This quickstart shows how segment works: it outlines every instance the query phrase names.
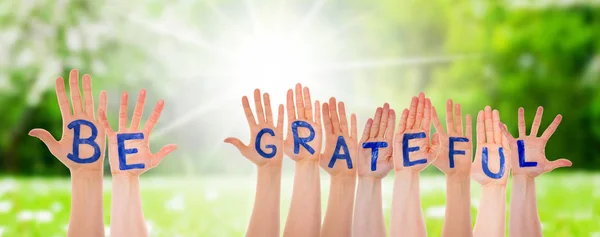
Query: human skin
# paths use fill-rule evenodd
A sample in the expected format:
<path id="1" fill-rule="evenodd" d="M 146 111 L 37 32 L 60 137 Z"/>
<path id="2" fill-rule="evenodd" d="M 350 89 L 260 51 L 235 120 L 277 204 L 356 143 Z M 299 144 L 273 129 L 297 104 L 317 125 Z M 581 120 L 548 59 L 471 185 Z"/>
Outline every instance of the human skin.
<path id="1" fill-rule="evenodd" d="M 432 111 L 433 122 L 436 132 L 433 137 L 434 150 L 439 151 L 433 164 L 446 175 L 446 205 L 444 223 L 442 232 L 442 236 L 472 236 L 470 204 L 470 176 L 472 160 L 472 120 L 469 114 L 466 115 L 466 128 L 463 132 L 462 114 L 460 104 L 453 105 L 453 101 L 449 99 L 446 105 L 446 132 L 443 128 L 436 111 L 434 107 Z M 467 138 L 469 142 L 454 142 L 454 151 L 464 151 L 465 154 L 455 154 L 453 157 L 453 168 L 450 167 L 450 137 L 457 138 Z"/>
<path id="2" fill-rule="evenodd" d="M 254 206 L 251 217 L 246 236 L 251 237 L 266 237 L 279 236 L 280 232 L 280 202 L 281 174 L 283 155 L 283 122 L 284 110 L 283 105 L 279 105 L 278 111 L 277 123 L 275 127 L 271 106 L 270 97 L 268 93 L 263 94 L 264 104 L 264 109 L 260 91 L 258 88 L 254 92 L 254 98 L 256 114 L 256 120 L 249 103 L 248 99 L 245 95 L 242 99 L 242 104 L 250 130 L 251 142 L 247 145 L 237 138 L 229 137 L 224 142 L 234 145 L 240 152 L 245 157 L 256 165 L 258 169 L 256 192 Z M 261 156 L 256 148 L 258 133 L 264 129 L 270 129 L 274 132 L 274 136 L 267 134 L 263 135 L 260 142 L 261 150 L 267 153 L 274 152 L 274 156 L 269 158 Z M 275 150 L 267 147 L 269 145 L 273 145 Z"/>
<path id="3" fill-rule="evenodd" d="M 94 99 L 92 93 L 91 77 L 86 74 L 82 77 L 83 91 L 83 107 L 79 86 L 79 71 L 72 69 L 69 76 L 70 93 L 72 108 L 67 97 L 63 78 L 59 77 L 56 81 L 56 92 L 63 122 L 63 130 L 61 140 L 57 142 L 50 133 L 43 129 L 34 129 L 30 131 L 29 135 L 37 138 L 44 142 L 52 154 L 56 157 L 70 170 L 72 191 L 70 219 L 67 236 L 104 236 L 102 183 L 103 175 L 103 167 L 105 143 L 105 133 L 104 129 L 95 118 Z M 93 124 L 98 130 L 97 135 L 94 141 L 100 149 L 100 158 L 92 163 L 78 163 L 68 158 L 68 154 L 73 153 L 74 130 L 67 127 L 74 120 L 86 120 Z M 79 148 L 80 158 L 92 157 L 95 151 L 91 145 L 80 144 Z M 85 126 L 81 126 L 80 138 L 89 138 L 92 133 L 91 129 Z M 106 95 L 103 91 L 100 96 L 99 109 L 106 109 Z"/>
<path id="4" fill-rule="evenodd" d="M 285 227 L 283 235 L 287 237 L 300 236 L 298 237 L 313 236 L 319 236 L 321 224 L 320 184 L 319 169 L 319 160 L 321 152 L 322 136 L 320 105 L 319 101 L 315 101 L 314 108 L 314 112 L 308 87 L 303 88 L 301 84 L 297 84 L 295 88 L 295 105 L 294 102 L 294 92 L 290 89 L 287 93 L 287 101 L 286 105 L 288 121 L 288 128 L 287 137 L 284 142 L 284 153 L 293 160 L 295 161 L 295 172 L 292 197 Z M 301 146 L 298 154 L 294 153 L 294 140 L 291 127 L 293 121 L 303 121 L 309 124 L 313 127 L 315 134 L 314 139 L 307 144 L 315 150 L 312 154 L 306 149 Z M 298 130 L 299 137 L 308 137 L 309 133 L 308 129 L 300 128 Z"/>
<path id="5" fill-rule="evenodd" d="M 518 123 L 519 137 L 515 138 L 510 134 L 505 126 L 501 126 L 503 133 L 508 139 L 511 145 L 512 183 L 509 224 L 509 236 L 514 237 L 529 237 L 542 236 L 542 230 L 538 213 L 536 197 L 535 182 L 535 178 L 542 174 L 561 167 L 569 167 L 573 164 L 568 159 L 560 159 L 553 161 L 549 161 L 545 154 L 545 149 L 547 142 L 559 125 L 562 119 L 562 115 L 557 115 L 553 121 L 540 137 L 537 136 L 542 119 L 543 107 L 539 106 L 537 110 L 531 129 L 530 135 L 526 135 L 526 125 L 523 107 L 518 109 Z M 523 166 L 521 168 L 518 147 L 518 140 L 523 141 Z M 533 167 L 532 162 L 538 163 Z"/>
<path id="6" fill-rule="evenodd" d="M 105 109 L 99 109 L 100 121 L 106 130 L 108 136 L 109 148 L 109 162 L 113 179 L 112 180 L 112 198 L 110 235 L 114 237 L 139 236 L 148 236 L 148 232 L 144 218 L 140 190 L 139 176 L 146 171 L 159 165 L 163 158 L 178 147 L 173 144 L 167 145 L 161 148 L 158 152 L 153 154 L 149 147 L 149 139 L 151 132 L 158 121 L 164 105 L 164 101 L 160 100 L 156 105 L 152 113 L 142 129 L 139 128 L 145 101 L 146 91 L 142 89 L 139 94 L 138 99 L 136 104 L 130 126 L 127 126 L 128 120 L 127 110 L 128 104 L 128 95 L 126 91 L 121 96 L 118 131 L 114 131 L 111 127 L 107 119 Z M 126 133 L 143 133 L 143 139 L 131 140 L 126 140 L 124 143 L 126 149 L 137 149 L 137 153 L 129 154 L 125 157 L 127 164 L 143 164 L 145 168 L 138 168 L 121 170 L 119 162 L 119 152 L 117 139 L 117 135 Z"/>
<path id="7" fill-rule="evenodd" d="M 357 135 L 356 114 L 351 114 L 351 126 L 349 127 L 344 103 L 340 102 L 336 104 L 336 99 L 332 97 L 328 103 L 324 103 L 322 107 L 322 114 L 325 139 L 325 146 L 320 161 L 320 166 L 331 175 L 330 190 L 327 209 L 321 230 L 321 236 L 338 236 L 343 237 L 352 235 L 352 224 L 354 197 L 356 186 L 356 173 L 357 139 Z M 341 159 L 337 159 L 332 168 L 328 166 L 334 154 L 339 137 L 343 137 L 348 149 L 351 160 L 352 168 L 348 168 L 348 161 Z M 345 152 L 341 149 L 340 153 Z"/>
<path id="8" fill-rule="evenodd" d="M 383 107 L 377 107 L 374 118 L 370 118 L 366 123 L 359 145 L 357 162 L 358 176 L 358 185 L 356 197 L 353 228 L 353 236 L 360 237 L 385 237 L 386 233 L 385 224 L 382 206 L 382 197 L 381 180 L 393 169 L 392 148 L 396 119 L 396 115 L 394 110 L 389 108 L 389 104 L 385 103 Z M 372 149 L 361 147 L 366 142 L 385 142 L 389 145 L 384 148 L 379 148 L 378 153 L 378 158 L 375 164 L 376 170 L 371 170 L 372 154 Z"/>
<path id="9" fill-rule="evenodd" d="M 395 177 L 390 225 L 390 235 L 394 237 L 397 236 L 427 236 L 426 228 L 421 206 L 419 184 L 419 175 L 421 171 L 434 161 L 436 152 L 432 147 L 430 140 L 431 114 L 431 101 L 425 97 L 424 93 L 420 93 L 419 97 L 413 97 L 410 107 L 410 110 L 404 109 L 400 120 L 399 127 L 395 137 L 393 158 L 395 171 Z M 408 153 L 408 158 L 412 161 L 424 159 L 426 162 L 405 167 L 403 156 L 403 140 L 405 134 L 418 134 L 423 132 L 426 136 L 422 138 L 411 139 L 408 143 L 409 147 L 419 147 L 418 151 Z"/>
<path id="10" fill-rule="evenodd" d="M 476 129 L 477 133 L 477 149 L 475 159 L 471 168 L 471 177 L 482 185 L 482 195 L 473 232 L 473 236 L 478 237 L 496 237 L 505 236 L 506 214 L 506 186 L 510 169 L 510 158 L 511 154 L 508 139 L 503 135 L 501 130 L 499 112 L 496 110 L 492 110 L 490 106 L 486 106 L 484 110 L 478 113 Z M 482 152 L 485 146 L 488 151 L 488 162 L 490 171 L 501 176 L 500 178 L 492 178 L 485 174 L 482 164 Z M 501 172 L 499 148 L 503 149 L 505 160 L 505 167 L 503 172 Z"/>

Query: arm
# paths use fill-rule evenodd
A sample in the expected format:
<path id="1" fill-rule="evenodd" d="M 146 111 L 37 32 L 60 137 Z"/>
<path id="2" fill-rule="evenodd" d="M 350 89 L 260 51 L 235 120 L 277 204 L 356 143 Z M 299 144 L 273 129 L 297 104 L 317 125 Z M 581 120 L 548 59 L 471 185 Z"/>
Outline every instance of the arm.
<path id="1" fill-rule="evenodd" d="M 392 152 L 392 143 L 396 119 L 395 111 L 389 108 L 389 104 L 385 103 L 383 107 L 377 108 L 374 118 L 368 120 L 365 126 L 361 140 L 359 143 L 360 147 L 358 155 L 358 176 L 359 176 L 355 207 L 353 232 L 355 237 L 385 237 L 386 233 L 384 217 L 382 208 L 382 198 L 381 181 L 390 172 L 393 167 Z"/>
<path id="2" fill-rule="evenodd" d="M 295 172 L 292 197 L 289 211 L 283 235 L 286 236 L 318 236 L 320 232 L 321 215 L 319 166 L 322 138 L 320 105 L 318 101 L 315 102 L 314 117 L 311 99 L 309 89 L 297 84 L 295 89 L 296 99 L 296 103 L 294 104 L 294 94 L 292 90 L 288 90 L 287 97 L 288 132 L 284 147 L 285 154 L 295 161 Z"/>
<path id="3" fill-rule="evenodd" d="M 410 171 L 403 171 L 399 172 L 396 172 L 394 184 L 391 219 L 393 221 L 390 228 L 391 236 L 427 236 L 427 233 L 421 206 L 420 198 L 419 179 L 419 173 Z"/>
<path id="4" fill-rule="evenodd" d="M 473 235 L 471 227 L 472 224 L 470 206 L 470 176 L 449 176 L 446 180 L 446 206 L 443 231 L 442 232 L 442 236 L 471 236 Z"/>
<path id="5" fill-rule="evenodd" d="M 283 151 L 283 105 L 279 105 L 277 124 L 277 128 L 273 123 L 273 119 L 269 94 L 267 93 L 263 94 L 264 102 L 264 110 L 260 90 L 257 88 L 254 92 L 254 97 L 257 120 L 251 110 L 248 99 L 245 95 L 242 99 L 242 103 L 251 132 L 251 141 L 248 146 L 238 139 L 232 137 L 225 139 L 225 142 L 233 145 L 249 160 L 256 164 L 258 168 L 258 172 L 255 201 L 246 236 L 258 236 L 260 237 L 279 236 L 280 232 L 280 201 L 281 175 Z"/>
<path id="6" fill-rule="evenodd" d="M 557 115 L 552 123 L 544 132 L 541 137 L 536 137 L 541 123 L 543 111 L 543 107 L 539 106 L 535 116 L 530 135 L 526 136 L 526 125 L 524 115 L 524 109 L 520 108 L 518 112 L 518 120 L 519 138 L 514 138 L 508 131 L 505 125 L 501 126 L 504 136 L 507 137 L 512 147 L 511 162 L 512 163 L 513 183 L 511 195 L 511 199 L 509 227 L 509 235 L 517 237 L 524 236 L 542 236 L 542 230 L 538 213 L 535 192 L 535 177 L 560 167 L 568 167 L 573 164 L 567 159 L 560 159 L 553 161 L 549 161 L 545 155 L 545 150 L 546 144 L 559 125 L 562 119 L 562 115 Z"/>
<path id="7" fill-rule="evenodd" d="M 356 186 L 356 161 L 357 151 L 356 128 L 356 117 L 353 113 L 351 117 L 351 128 L 349 130 L 344 103 L 340 102 L 336 106 L 336 99 L 331 97 L 329 103 L 324 103 L 322 112 L 323 116 L 326 139 L 324 152 L 321 157 L 320 163 L 321 167 L 329 173 L 331 177 L 330 191 L 327 209 L 321 232 L 321 236 L 352 236 L 352 223 L 354 203 L 354 197 Z"/>
<path id="8" fill-rule="evenodd" d="M 496 237 L 505 236 L 505 229 L 506 197 L 506 190 L 505 186 L 496 186 L 492 185 L 482 187 L 482 193 L 481 202 L 480 202 L 476 221 L 473 232 L 473 236 L 483 236 Z"/>
<path id="9" fill-rule="evenodd" d="M 160 99 L 142 130 L 139 130 L 146 94 L 146 90 L 141 90 L 134 111 L 130 127 L 128 127 L 127 112 L 128 95 L 125 91 L 121 97 L 119 117 L 119 128 L 117 132 L 112 129 L 107 119 L 105 110 L 99 110 L 100 121 L 107 132 L 109 144 L 109 161 L 113 177 L 112 188 L 111 224 L 110 235 L 114 237 L 137 236 L 148 236 L 142 206 L 139 178 L 141 174 L 159 165 L 163 158 L 177 148 L 175 144 L 166 145 L 154 154 L 150 151 L 149 140 L 151 132 L 158 121 L 165 103 Z"/>
<path id="10" fill-rule="evenodd" d="M 104 236 L 102 183 L 103 179 L 103 168 L 105 141 L 105 130 L 95 118 L 94 99 L 93 101 L 91 77 L 87 74 L 83 76 L 83 107 L 80 92 L 78 70 L 71 70 L 69 78 L 72 106 L 67 97 L 63 78 L 57 78 L 56 83 L 56 92 L 63 121 L 63 133 L 60 141 L 56 141 L 48 131 L 41 129 L 34 129 L 28 134 L 42 140 L 53 155 L 69 168 L 71 175 L 72 195 L 70 221 L 67 236 Z M 106 94 L 101 92 L 99 105 L 100 109 L 106 109 Z"/>

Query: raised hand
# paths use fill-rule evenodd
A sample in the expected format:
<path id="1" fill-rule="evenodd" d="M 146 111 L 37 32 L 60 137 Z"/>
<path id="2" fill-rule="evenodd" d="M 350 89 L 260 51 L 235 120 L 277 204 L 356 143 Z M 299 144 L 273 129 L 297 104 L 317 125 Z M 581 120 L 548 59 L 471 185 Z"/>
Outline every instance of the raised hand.
<path id="1" fill-rule="evenodd" d="M 263 110 L 263 101 L 261 101 L 261 94 L 259 89 L 254 90 L 254 98 L 256 113 L 258 121 L 255 118 L 250 107 L 248 99 L 245 95 L 242 99 L 242 103 L 251 134 L 251 141 L 247 146 L 237 138 L 229 137 L 224 141 L 233 145 L 241 152 L 241 154 L 260 167 L 271 164 L 281 166 L 283 154 L 283 105 L 279 105 L 278 110 L 277 126 L 274 125 L 270 99 L 268 92 L 263 94 L 264 104 Z"/>
<path id="2" fill-rule="evenodd" d="M 107 132 L 109 144 L 109 161 L 113 175 L 124 174 L 139 175 L 146 171 L 159 165 L 159 164 L 165 156 L 175 150 L 177 146 L 173 144 L 167 145 L 160 149 L 157 153 L 153 154 L 149 147 L 149 139 L 151 132 L 158 121 L 164 106 L 164 101 L 160 100 L 156 105 L 154 110 L 145 124 L 142 130 L 138 130 L 142 116 L 146 96 L 146 92 L 143 88 L 139 94 L 137 102 L 134 111 L 130 127 L 127 126 L 128 100 L 128 93 L 124 92 L 121 97 L 119 117 L 119 126 L 116 132 L 112 129 L 107 119 L 106 112 L 104 109 L 100 109 L 100 120 Z"/>
<path id="3" fill-rule="evenodd" d="M 344 103 L 340 101 L 336 106 L 336 99 L 332 96 L 328 103 L 323 104 L 322 112 L 325 135 L 325 148 L 320 160 L 320 166 L 333 176 L 342 175 L 354 176 L 356 172 L 357 139 L 356 114 L 351 114 L 351 127 L 349 130 Z"/>
<path id="4" fill-rule="evenodd" d="M 435 151 L 432 147 L 429 138 L 431 122 L 431 101 L 425 97 L 424 93 L 420 93 L 418 97 L 413 97 L 411 103 L 410 110 L 404 109 L 400 121 L 399 128 L 395 136 L 393 159 L 396 171 L 414 171 L 419 172 L 426 168 L 433 160 Z"/>
<path id="5" fill-rule="evenodd" d="M 432 140 L 434 148 L 438 153 L 433 165 L 449 176 L 456 174 L 469 176 L 472 163 L 472 120 L 469 114 L 466 115 L 466 131 L 463 131 L 462 115 L 460 103 L 453 106 L 453 101 L 449 99 L 446 106 L 446 123 L 447 131 L 445 133 L 434 106 L 432 110 L 433 116 L 433 123 L 436 130 Z"/>
<path id="6" fill-rule="evenodd" d="M 513 175 L 526 175 L 532 177 L 536 177 L 544 173 L 549 172 L 557 168 L 564 167 L 570 167 L 573 163 L 566 159 L 560 159 L 553 161 L 549 161 L 545 154 L 545 149 L 547 142 L 559 125 L 562 119 L 561 114 L 557 115 L 553 121 L 540 137 L 537 136 L 541 122 L 543 113 L 543 107 L 539 106 L 537 110 L 531 129 L 530 135 L 526 136 L 526 126 L 524 112 L 524 108 L 519 108 L 518 113 L 518 121 L 519 137 L 515 138 L 509 133 L 505 125 L 501 127 L 504 134 L 508 139 L 512 147 L 511 159 L 512 171 Z"/>
<path id="7" fill-rule="evenodd" d="M 105 131 L 98 121 L 95 117 L 94 100 L 92 93 L 92 84 L 90 75 L 86 74 L 83 77 L 83 106 L 80 92 L 78 70 L 72 69 L 69 76 L 70 94 L 72 105 L 72 109 L 67 97 L 63 78 L 59 77 L 56 81 L 56 92 L 63 122 L 63 131 L 60 141 L 56 141 L 52 135 L 46 130 L 37 128 L 30 131 L 29 135 L 38 138 L 44 142 L 52 154 L 56 157 L 72 171 L 87 170 L 91 170 L 102 171 L 103 167 L 105 144 Z M 100 96 L 99 110 L 106 109 L 106 93 L 102 92 Z"/>
<path id="8" fill-rule="evenodd" d="M 394 135 L 396 115 L 394 110 L 389 108 L 389 104 L 385 103 L 383 107 L 377 108 L 374 118 L 368 120 L 363 131 L 362 137 L 359 143 L 358 164 L 358 173 L 359 177 L 372 177 L 380 179 L 384 177 L 393 169 L 392 150 L 393 135 Z M 376 156 L 376 160 L 372 159 Z"/>
<path id="9" fill-rule="evenodd" d="M 476 128 L 477 136 L 477 149 L 475 159 L 471 167 L 472 171 L 471 176 L 482 185 L 498 185 L 505 186 L 507 181 L 510 168 L 510 147 L 508 139 L 502 133 L 500 125 L 500 119 L 498 110 L 492 111 L 491 106 L 486 106 L 484 111 L 479 111 L 477 118 L 477 124 Z"/>
<path id="10" fill-rule="evenodd" d="M 322 133 L 321 122 L 320 105 L 319 101 L 315 101 L 314 108 L 314 119 L 313 116 L 313 109 L 309 89 L 298 83 L 295 88 L 295 105 L 294 102 L 294 92 L 290 89 L 287 93 L 287 105 L 288 131 L 284 146 L 285 154 L 296 161 L 300 161 L 309 160 L 318 161 L 322 143 Z"/>

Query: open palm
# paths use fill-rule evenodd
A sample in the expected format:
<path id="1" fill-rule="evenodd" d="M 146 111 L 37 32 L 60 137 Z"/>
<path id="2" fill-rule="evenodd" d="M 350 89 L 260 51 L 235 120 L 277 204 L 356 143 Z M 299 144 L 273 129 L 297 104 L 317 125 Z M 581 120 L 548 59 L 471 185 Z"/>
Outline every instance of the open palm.
<path id="1" fill-rule="evenodd" d="M 324 102 L 322 112 L 324 129 L 326 139 L 325 148 L 320 160 L 320 166 L 333 176 L 342 175 L 354 176 L 356 173 L 355 158 L 357 154 L 357 137 L 356 114 L 351 114 L 351 126 L 349 130 L 344 103 L 340 102 L 336 106 L 336 99 L 332 97 L 329 101 L 329 104 Z M 330 165 L 331 162 L 340 137 L 342 137 L 348 148 L 349 156 L 351 159 L 351 168 L 348 167 L 348 162 L 344 160 L 336 160 L 332 167 Z M 340 153 L 345 152 L 340 147 Z"/>
<path id="2" fill-rule="evenodd" d="M 295 105 L 294 102 L 294 92 L 290 89 L 287 93 L 287 103 L 288 131 L 284 146 L 285 154 L 295 161 L 303 161 L 307 160 L 318 161 L 320 155 L 322 142 L 322 134 L 320 105 L 319 101 L 315 101 L 314 108 L 314 119 L 313 116 L 313 109 L 309 89 L 306 87 L 303 88 L 301 84 L 297 84 L 295 88 Z M 312 153 L 303 147 L 301 145 L 298 153 L 294 152 L 294 139 L 292 131 L 293 123 L 298 121 L 309 124 L 314 130 L 314 136 L 313 140 L 306 143 L 313 149 Z M 302 127 L 298 127 L 298 136 L 304 138 L 309 137 L 311 133 L 308 128 Z"/>
<path id="3" fill-rule="evenodd" d="M 385 103 L 383 107 L 377 108 L 374 118 L 368 120 L 365 126 L 359 146 L 358 161 L 358 173 L 359 177 L 372 177 L 381 179 L 387 175 L 393 168 L 393 163 L 392 156 L 393 152 L 392 148 L 396 116 L 394 109 L 389 109 L 389 104 Z M 381 148 L 378 149 L 378 159 L 374 164 L 372 163 L 373 149 L 369 148 L 363 148 L 363 144 L 368 142 L 383 142 L 387 143 L 387 147 Z"/>
<path id="4" fill-rule="evenodd" d="M 477 149 L 475 159 L 471 168 L 472 171 L 471 176 L 482 185 L 496 185 L 505 186 L 507 182 L 510 168 L 510 148 L 508 140 L 502 133 L 500 126 L 500 119 L 498 110 L 492 111 L 491 107 L 487 106 L 484 110 L 478 113 L 476 130 L 477 132 Z"/>
<path id="5" fill-rule="evenodd" d="M 449 99 L 446 106 L 446 122 L 447 132 L 444 131 L 436 111 L 434 107 L 432 110 L 433 122 L 436 132 L 433 137 L 434 150 L 438 150 L 437 157 L 433 164 L 439 169 L 447 175 L 459 174 L 469 176 L 472 162 L 472 122 L 471 117 L 468 113 L 466 116 L 466 131 L 463 131 L 462 118 L 462 114 L 460 104 L 456 104 L 453 113 L 453 101 Z M 449 157 L 450 155 L 450 138 L 459 139 L 467 138 L 467 141 L 461 140 L 453 142 L 454 147 L 453 151 L 464 151 L 464 154 L 454 154 L 452 164 Z"/>

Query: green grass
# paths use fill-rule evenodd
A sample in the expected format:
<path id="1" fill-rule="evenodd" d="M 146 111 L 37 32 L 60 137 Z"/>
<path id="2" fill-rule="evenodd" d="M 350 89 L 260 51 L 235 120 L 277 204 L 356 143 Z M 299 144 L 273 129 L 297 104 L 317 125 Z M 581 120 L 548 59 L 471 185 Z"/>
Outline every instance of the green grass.
<path id="1" fill-rule="evenodd" d="M 209 177 L 189 179 L 176 178 L 142 177 L 143 204 L 146 220 L 150 226 L 151 236 L 243 236 L 251 213 L 254 196 L 255 176 L 231 177 Z M 69 222 L 70 196 L 70 183 L 68 179 L 48 178 L 6 178 L 0 178 L 0 236 L 64 236 Z M 572 174 L 560 173 L 543 175 L 537 179 L 537 194 L 539 211 L 545 236 L 600 236 L 600 174 Z M 444 176 L 426 176 L 421 178 L 421 195 L 429 236 L 439 236 L 442 228 L 445 201 Z M 283 227 L 291 196 L 292 177 L 285 177 L 282 183 L 281 217 Z M 392 177 L 387 177 L 383 185 L 384 210 L 388 223 L 390 213 L 392 193 Z M 108 229 L 110 216 L 110 180 L 106 179 L 104 194 L 105 224 Z M 476 215 L 480 192 L 479 184 L 472 183 L 472 206 L 473 220 Z M 322 206 L 326 205 L 328 182 L 323 174 L 322 187 Z"/>

